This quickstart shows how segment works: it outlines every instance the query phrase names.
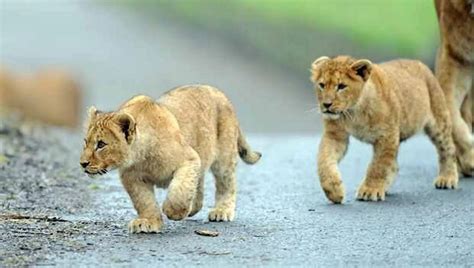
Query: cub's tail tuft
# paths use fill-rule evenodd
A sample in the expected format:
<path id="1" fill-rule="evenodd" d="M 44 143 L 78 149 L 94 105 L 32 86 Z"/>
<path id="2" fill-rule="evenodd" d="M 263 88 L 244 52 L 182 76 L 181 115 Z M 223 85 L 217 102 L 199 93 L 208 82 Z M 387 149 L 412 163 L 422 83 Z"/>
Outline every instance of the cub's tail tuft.
<path id="1" fill-rule="evenodd" d="M 252 151 L 249 144 L 248 144 L 242 131 L 240 130 L 239 129 L 238 148 L 239 155 L 244 162 L 248 164 L 253 164 L 257 163 L 260 159 L 262 155 L 260 152 Z"/>

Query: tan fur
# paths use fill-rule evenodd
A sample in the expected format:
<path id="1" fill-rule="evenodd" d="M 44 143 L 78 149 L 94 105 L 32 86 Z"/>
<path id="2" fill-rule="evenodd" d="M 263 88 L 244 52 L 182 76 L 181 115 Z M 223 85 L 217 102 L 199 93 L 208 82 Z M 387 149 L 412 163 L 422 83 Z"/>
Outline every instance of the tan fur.
<path id="1" fill-rule="evenodd" d="M 471 128 L 474 128 L 473 106 L 472 99 L 473 92 L 474 88 L 474 83 L 473 86 L 473 91 L 472 89 L 464 100 L 461 107 L 461 115 L 467 124 L 471 126 Z"/>
<path id="2" fill-rule="evenodd" d="M 10 110 L 14 110 L 19 112 L 28 118 L 39 120 L 51 124 L 72 127 L 77 127 L 79 120 L 79 114 L 81 103 L 81 93 L 77 84 L 71 76 L 63 71 L 53 70 L 46 70 L 38 73 L 32 76 L 23 76 L 14 74 L 4 69 L 0 69 L 0 107 L 5 107 Z"/>
<path id="3" fill-rule="evenodd" d="M 209 212 L 209 221 L 230 221 L 234 218 L 236 202 L 236 176 L 235 172 L 238 153 L 246 163 L 253 164 L 260 160 L 261 154 L 250 149 L 241 131 L 232 105 L 222 92 L 209 86 L 201 85 L 179 87 L 170 91 L 157 101 L 145 96 L 137 96 L 126 102 L 116 112 L 102 113 L 92 108 L 90 112 L 85 145 L 81 158 L 81 165 L 89 164 L 85 167 L 85 172 L 91 174 L 100 174 L 118 167 L 122 183 L 129 195 L 138 214 L 138 218 L 130 222 L 129 227 L 130 232 L 156 232 L 162 227 L 162 219 L 159 205 L 155 202 L 154 187 L 168 188 L 167 197 L 163 204 L 163 212 L 170 220 L 181 220 L 198 212 L 202 208 L 204 177 L 206 171 L 210 169 L 215 177 L 216 188 L 214 208 Z M 100 140 L 108 144 L 102 149 L 96 149 Z"/>
<path id="4" fill-rule="evenodd" d="M 474 139 L 472 135 L 472 119 L 468 118 L 473 111 L 466 106 L 469 105 L 468 93 L 474 89 L 474 25 L 473 0 L 435 0 L 435 4 L 439 23 L 441 42 L 437 57 L 436 66 L 436 75 L 444 91 L 451 115 L 453 124 L 453 137 L 457 150 L 457 158 L 460 170 L 466 176 L 474 176 Z M 464 102 L 465 106 L 461 107 Z"/>
<path id="5" fill-rule="evenodd" d="M 396 159 L 400 143 L 422 130 L 428 134 L 438 150 L 440 173 L 435 182 L 436 188 L 456 188 L 458 181 L 458 176 L 455 159 L 455 149 L 451 136 L 451 124 L 443 93 L 436 79 L 428 68 L 419 61 L 397 60 L 379 64 L 373 64 L 367 60 L 358 60 L 345 56 L 340 56 L 333 59 L 326 58 L 316 60 L 312 67 L 311 79 L 315 85 L 315 89 L 324 121 L 324 133 L 320 144 L 318 158 L 318 172 L 321 185 L 328 199 L 335 203 L 342 203 L 344 196 L 344 189 L 337 165 L 347 150 L 350 135 L 373 145 L 374 155 L 364 179 L 357 192 L 357 199 L 374 201 L 383 200 L 398 170 Z"/>

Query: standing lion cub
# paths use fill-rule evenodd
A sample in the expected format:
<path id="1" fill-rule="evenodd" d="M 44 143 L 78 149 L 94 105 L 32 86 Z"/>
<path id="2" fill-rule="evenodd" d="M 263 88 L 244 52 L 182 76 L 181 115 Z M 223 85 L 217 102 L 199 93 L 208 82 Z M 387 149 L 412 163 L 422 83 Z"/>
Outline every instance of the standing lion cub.
<path id="1" fill-rule="evenodd" d="M 209 221 L 233 221 L 236 203 L 236 168 L 238 155 L 248 164 L 254 164 L 260 159 L 261 154 L 250 149 L 241 130 L 232 105 L 222 92 L 212 87 L 203 85 L 182 86 L 169 91 L 157 101 L 145 96 L 134 97 L 122 105 L 118 111 L 105 113 L 97 111 L 93 106 L 90 110 L 85 144 L 80 163 L 86 173 L 91 175 L 103 174 L 112 169 L 118 169 L 123 186 L 128 193 L 138 214 L 138 218 L 129 222 L 129 231 L 133 233 L 142 232 L 158 232 L 163 224 L 160 208 L 155 200 L 154 187 L 168 188 L 167 197 L 163 204 L 163 212 L 170 220 L 181 220 L 200 211 L 203 203 L 203 189 L 205 172 L 210 169 L 215 177 L 216 188 L 215 206 L 209 213 Z"/>
<path id="2" fill-rule="evenodd" d="M 344 189 L 337 165 L 347 150 L 350 135 L 373 145 L 374 154 L 365 178 L 357 191 L 357 199 L 372 201 L 384 200 L 390 185 L 398 170 L 396 159 L 400 143 L 422 130 L 429 136 L 437 149 L 439 157 L 439 175 L 435 182 L 436 188 L 447 189 L 456 188 L 458 181 L 458 176 L 454 145 L 451 136 L 451 125 L 449 111 L 444 98 L 443 92 L 436 79 L 429 69 L 419 61 L 397 60 L 375 65 L 368 60 L 356 60 L 347 56 L 339 56 L 335 58 L 322 57 L 312 62 L 312 78 L 324 120 L 324 133 L 319 147 L 318 164 L 318 171 L 321 185 L 328 199 L 335 203 L 341 203 L 344 197 Z"/>

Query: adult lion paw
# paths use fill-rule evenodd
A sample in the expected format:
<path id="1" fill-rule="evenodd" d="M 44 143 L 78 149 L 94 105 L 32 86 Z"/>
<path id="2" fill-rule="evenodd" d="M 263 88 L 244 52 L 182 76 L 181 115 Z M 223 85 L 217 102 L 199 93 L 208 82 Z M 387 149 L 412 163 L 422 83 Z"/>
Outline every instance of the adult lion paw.
<path id="1" fill-rule="evenodd" d="M 466 177 L 474 177 L 474 149 L 471 150 L 461 155 L 461 154 L 457 156 L 458 169 L 460 173 L 461 173 Z"/>
<path id="2" fill-rule="evenodd" d="M 182 220 L 187 217 L 190 212 L 190 206 L 185 207 L 187 206 L 177 204 L 173 204 L 171 201 L 167 200 L 163 203 L 163 210 L 164 214 L 168 217 L 168 219 L 176 221 Z"/>
<path id="3" fill-rule="evenodd" d="M 331 181 L 325 181 L 322 185 L 323 190 L 327 198 L 331 201 L 336 204 L 340 204 L 343 200 L 345 195 L 345 191 L 344 186 L 340 180 L 333 180 Z"/>
<path id="4" fill-rule="evenodd" d="M 161 220 L 153 220 L 142 218 L 138 218 L 133 220 L 128 224 L 128 229 L 130 233 L 156 233 L 160 232 L 161 227 L 162 228 L 163 224 Z"/>
<path id="5" fill-rule="evenodd" d="M 359 188 L 357 192 L 357 197 L 356 195 L 357 200 L 370 201 L 384 201 L 385 199 L 385 192 L 386 194 L 385 188 L 383 182 L 381 185 L 371 186 L 367 185 L 367 183 L 363 182 L 361 186 Z"/>
<path id="6" fill-rule="evenodd" d="M 453 189 L 457 188 L 458 182 L 458 176 L 452 175 L 454 176 L 441 176 L 441 175 L 435 180 L 434 184 L 437 189 Z"/>
<path id="7" fill-rule="evenodd" d="M 209 212 L 208 219 L 209 217 L 209 221 L 232 221 L 234 218 L 234 209 L 228 208 L 214 208 Z"/>

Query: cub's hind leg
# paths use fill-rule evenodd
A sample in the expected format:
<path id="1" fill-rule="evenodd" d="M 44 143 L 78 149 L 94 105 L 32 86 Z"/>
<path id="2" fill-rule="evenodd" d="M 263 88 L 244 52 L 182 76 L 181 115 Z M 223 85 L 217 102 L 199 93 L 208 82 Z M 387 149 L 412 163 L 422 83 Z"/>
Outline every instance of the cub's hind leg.
<path id="1" fill-rule="evenodd" d="M 454 118 L 450 110 L 450 102 L 445 100 L 445 97 L 439 84 L 434 77 L 428 77 L 428 83 L 430 95 L 430 102 L 432 117 L 425 126 L 425 132 L 430 138 L 433 143 L 436 147 L 438 153 L 439 163 L 439 175 L 434 183 L 436 188 L 441 189 L 451 189 L 457 187 L 458 179 L 458 171 L 456 159 L 457 149 L 455 143 L 456 135 L 453 135 L 453 130 L 455 123 L 450 120 Z"/>
<path id="2" fill-rule="evenodd" d="M 230 157 L 224 160 L 220 160 L 211 167 L 215 180 L 216 189 L 215 196 L 215 205 L 213 209 L 209 212 L 209 221 L 232 221 L 235 215 L 236 199 L 236 192 L 237 190 L 235 169 L 236 171 L 237 158 L 235 153 L 235 157 Z"/>
<path id="3" fill-rule="evenodd" d="M 215 206 L 209 213 L 209 221 L 231 221 L 234 219 L 236 203 L 236 193 L 237 189 L 236 180 L 236 171 L 238 151 L 237 146 L 238 128 L 231 122 L 224 122 L 228 124 L 224 124 L 220 125 L 219 148 L 218 156 L 215 162 L 211 165 L 211 170 L 215 178 Z"/>
<path id="4" fill-rule="evenodd" d="M 425 129 L 426 134 L 428 135 L 433 143 L 436 147 L 438 153 L 439 165 L 439 175 L 434 183 L 436 188 L 441 189 L 453 189 L 457 187 L 458 181 L 458 176 L 455 152 L 456 150 L 452 139 L 451 130 L 447 113 L 444 116 L 440 115 L 432 121 L 428 123 Z"/>
<path id="5" fill-rule="evenodd" d="M 439 162 L 439 175 L 434 183 L 436 188 L 441 189 L 452 189 L 457 187 L 458 181 L 458 176 L 456 160 L 456 149 L 453 140 L 451 127 L 450 116 L 445 107 L 444 103 L 440 102 L 435 106 L 433 106 L 433 119 L 425 127 L 425 131 L 437 149 Z M 432 93 L 431 97 L 434 97 Z"/>
<path id="6" fill-rule="evenodd" d="M 236 199 L 237 186 L 236 183 L 236 171 L 238 151 L 239 125 L 232 107 L 229 103 L 219 107 L 219 114 L 217 124 L 217 153 L 216 158 L 211 166 L 211 170 L 215 178 L 215 205 L 210 211 L 208 217 L 210 221 L 232 221 L 235 215 Z"/>

